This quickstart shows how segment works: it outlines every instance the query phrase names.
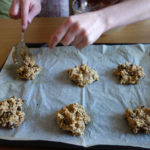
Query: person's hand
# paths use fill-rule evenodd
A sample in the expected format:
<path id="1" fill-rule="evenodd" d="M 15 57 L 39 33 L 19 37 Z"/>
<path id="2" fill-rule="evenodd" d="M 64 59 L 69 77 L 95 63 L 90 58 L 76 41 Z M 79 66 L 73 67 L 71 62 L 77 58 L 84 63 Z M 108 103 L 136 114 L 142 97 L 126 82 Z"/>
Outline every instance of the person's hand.
<path id="1" fill-rule="evenodd" d="M 102 17 L 95 12 L 91 12 L 89 13 L 81 14 L 72 16 L 66 19 L 65 21 L 55 33 L 50 37 L 50 41 L 49 44 L 50 48 L 54 48 L 60 41 L 63 45 L 72 45 L 79 49 L 81 49 L 90 44 L 91 44 L 97 40 L 105 30 L 105 24 Z"/>
<path id="2" fill-rule="evenodd" d="M 12 3 L 10 7 L 9 12 L 10 17 L 15 18 L 13 19 L 17 19 L 21 18 L 22 22 L 22 30 L 25 30 L 27 27 L 30 22 L 31 24 L 32 19 L 38 14 L 40 13 L 41 9 L 41 0 L 12 0 Z"/>

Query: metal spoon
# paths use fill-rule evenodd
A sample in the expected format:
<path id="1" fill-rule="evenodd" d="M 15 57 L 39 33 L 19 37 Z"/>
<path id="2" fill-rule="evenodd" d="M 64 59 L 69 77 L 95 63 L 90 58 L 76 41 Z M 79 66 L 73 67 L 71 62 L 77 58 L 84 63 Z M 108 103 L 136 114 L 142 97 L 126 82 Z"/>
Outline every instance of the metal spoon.
<path id="1" fill-rule="evenodd" d="M 22 36 L 21 40 L 15 47 L 15 49 L 12 56 L 13 58 L 14 63 L 18 65 L 21 65 L 23 61 L 23 55 L 24 55 L 28 53 L 28 48 L 24 42 L 24 31 L 22 31 Z"/>

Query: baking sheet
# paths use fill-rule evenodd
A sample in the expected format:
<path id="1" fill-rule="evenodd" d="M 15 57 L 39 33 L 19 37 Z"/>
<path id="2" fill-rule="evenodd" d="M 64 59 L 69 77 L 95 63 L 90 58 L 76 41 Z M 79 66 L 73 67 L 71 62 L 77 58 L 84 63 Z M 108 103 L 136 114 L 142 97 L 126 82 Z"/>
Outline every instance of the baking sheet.
<path id="1" fill-rule="evenodd" d="M 137 146 L 146 148 L 150 148 L 150 135 L 139 134 L 135 135 L 131 133 L 123 116 L 124 111 L 128 107 L 134 108 L 140 105 L 150 106 L 149 90 L 150 84 L 150 44 L 143 45 L 140 44 L 136 45 L 93 45 L 86 48 L 81 51 L 79 51 L 73 47 L 69 46 L 63 47 L 58 47 L 54 50 L 50 50 L 49 48 L 31 48 L 30 50 L 33 54 L 37 64 L 43 68 L 41 73 L 32 81 L 23 81 L 16 78 L 15 73 L 16 66 L 12 63 L 11 52 L 0 74 L 0 84 L 1 88 L 0 93 L 0 99 L 2 99 L 14 96 L 20 97 L 25 100 L 24 110 L 26 114 L 24 123 L 18 128 L 12 130 L 4 129 L 0 129 L 0 139 L 15 140 L 40 140 L 61 142 L 83 146 L 87 147 L 95 145 L 114 145 Z M 83 105 L 87 112 L 90 116 L 92 121 L 86 128 L 84 134 L 80 137 L 75 137 L 59 129 L 56 123 L 55 112 L 64 106 L 77 101 L 79 104 Z M 143 66 L 146 78 L 142 80 L 140 84 L 136 85 L 120 85 L 117 79 L 112 75 L 112 71 L 116 68 L 118 64 L 126 62 L 127 61 Z M 76 65 L 80 65 L 84 63 L 90 66 L 98 72 L 100 79 L 101 80 L 83 88 L 75 86 L 68 78 L 68 76 L 65 70 L 73 67 Z"/>

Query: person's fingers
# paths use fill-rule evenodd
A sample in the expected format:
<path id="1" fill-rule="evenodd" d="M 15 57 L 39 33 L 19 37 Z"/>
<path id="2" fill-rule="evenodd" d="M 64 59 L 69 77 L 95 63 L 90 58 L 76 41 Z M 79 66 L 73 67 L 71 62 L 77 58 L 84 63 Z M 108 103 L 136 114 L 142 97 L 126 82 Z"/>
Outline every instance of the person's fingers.
<path id="1" fill-rule="evenodd" d="M 28 25 L 28 18 L 29 8 L 29 4 L 30 4 L 28 0 L 22 0 L 21 3 L 22 1 L 21 8 L 21 13 L 22 25 L 22 29 L 23 31 L 26 30 L 26 29 Z"/>
<path id="2" fill-rule="evenodd" d="M 80 37 L 82 36 L 77 36 L 73 42 L 72 41 L 71 45 L 76 47 L 76 45 L 77 45 L 81 42 L 83 38 Z"/>
<path id="3" fill-rule="evenodd" d="M 28 18 L 28 22 L 31 23 L 34 17 L 40 13 L 41 9 L 40 3 L 39 5 L 34 5 L 30 7 L 29 12 Z"/>
<path id="4" fill-rule="evenodd" d="M 78 49 L 81 49 L 90 44 L 92 44 L 92 42 L 90 42 L 88 34 L 85 30 L 81 30 L 83 31 L 81 32 L 77 35 L 75 39 L 71 44 L 72 45 Z"/>
<path id="5" fill-rule="evenodd" d="M 78 35 L 80 31 L 79 25 L 77 24 L 75 24 L 69 28 L 68 31 L 64 36 L 61 42 L 62 42 L 63 45 L 68 45 L 72 42 L 73 42 L 77 34 Z"/>
<path id="6" fill-rule="evenodd" d="M 72 45 L 76 47 L 86 36 L 86 32 L 84 30 L 79 33 L 71 44 Z"/>
<path id="7" fill-rule="evenodd" d="M 18 19 L 20 17 L 20 13 L 19 15 L 20 11 L 20 6 L 19 2 L 20 4 L 19 0 L 13 0 L 11 5 L 9 9 L 9 16 L 14 19 Z"/>
<path id="8" fill-rule="evenodd" d="M 50 38 L 50 40 L 49 44 L 50 48 L 54 48 L 58 43 L 59 42 L 60 42 L 68 30 L 72 23 L 69 17 L 60 27 Z"/>
<path id="9" fill-rule="evenodd" d="M 75 46 L 76 48 L 81 50 L 81 49 L 90 44 L 91 43 L 89 43 L 87 38 L 84 38 Z"/>

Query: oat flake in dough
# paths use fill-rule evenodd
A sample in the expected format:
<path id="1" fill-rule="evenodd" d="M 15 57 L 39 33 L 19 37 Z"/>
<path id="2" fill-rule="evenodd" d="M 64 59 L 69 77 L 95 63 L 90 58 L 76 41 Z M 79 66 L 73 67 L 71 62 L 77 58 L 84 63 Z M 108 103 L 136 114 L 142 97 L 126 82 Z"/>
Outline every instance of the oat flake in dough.
<path id="1" fill-rule="evenodd" d="M 20 126 L 24 120 L 25 113 L 22 111 L 22 107 L 23 103 L 22 99 L 14 97 L 10 97 L 12 98 L 2 100 L 1 102 L 0 100 L 0 126 L 6 128 L 14 128 Z"/>
<path id="2" fill-rule="evenodd" d="M 99 79 L 98 73 L 94 70 L 92 69 L 88 66 L 84 64 L 80 65 L 82 66 L 75 66 L 74 68 L 70 69 L 67 70 L 67 71 L 69 75 L 70 80 L 71 80 L 77 84 L 79 86 L 83 87 L 87 85 L 88 84 L 90 84 L 94 82 L 94 81 L 98 81 Z"/>
<path id="3" fill-rule="evenodd" d="M 82 135 L 85 129 L 86 125 L 87 124 L 89 123 L 91 119 L 90 118 L 87 114 L 84 109 L 81 105 L 78 105 L 78 103 L 72 103 L 74 104 L 69 104 L 69 105 L 64 107 L 56 113 L 56 117 L 58 126 L 62 129 L 66 131 L 71 131 L 74 136 L 78 136 Z"/>
<path id="4" fill-rule="evenodd" d="M 125 113 L 125 117 L 128 122 L 129 127 L 133 133 L 136 133 L 143 132 L 147 134 L 150 134 L 150 108 L 142 106 L 141 106 L 137 107 L 137 108 L 133 110 L 129 108 L 127 108 Z"/>
<path id="5" fill-rule="evenodd" d="M 144 72 L 142 67 L 135 64 L 132 64 L 128 62 L 124 63 L 126 64 L 122 64 L 118 65 L 118 68 L 114 71 L 114 75 L 118 77 L 120 81 L 121 84 L 136 84 L 140 82 L 140 80 L 144 78 L 145 76 Z"/>
<path id="6" fill-rule="evenodd" d="M 40 73 L 41 69 L 41 67 L 40 67 L 36 64 L 35 63 L 34 58 L 33 60 L 32 56 L 24 56 L 24 59 L 22 64 L 16 71 L 17 76 L 22 79 L 31 80 L 35 79 L 35 76 Z"/>

